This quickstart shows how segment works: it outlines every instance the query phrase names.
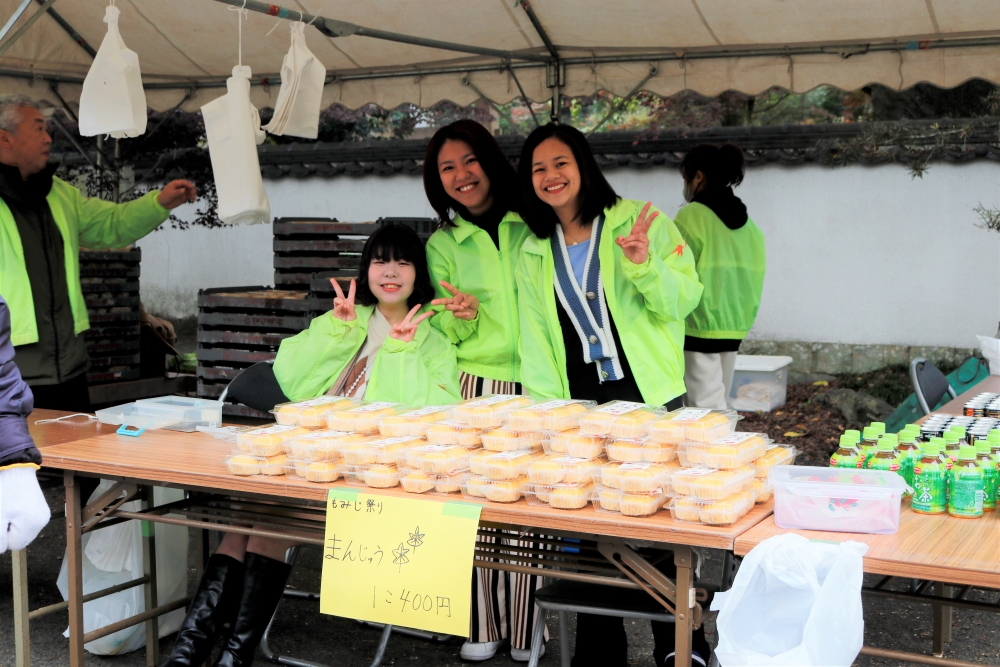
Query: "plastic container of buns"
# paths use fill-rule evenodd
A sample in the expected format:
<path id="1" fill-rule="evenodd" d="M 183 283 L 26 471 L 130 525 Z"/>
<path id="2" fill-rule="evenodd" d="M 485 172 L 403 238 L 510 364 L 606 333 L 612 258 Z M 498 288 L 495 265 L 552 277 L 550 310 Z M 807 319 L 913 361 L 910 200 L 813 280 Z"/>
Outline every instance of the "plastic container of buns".
<path id="1" fill-rule="evenodd" d="M 334 459 L 342 459 L 341 449 L 350 444 L 365 440 L 368 436 L 340 431 L 322 430 L 294 436 L 284 443 L 284 450 L 292 458 L 301 460 L 324 461 Z"/>
<path id="2" fill-rule="evenodd" d="M 708 443 L 689 441 L 680 446 L 681 454 L 681 463 L 688 466 L 701 465 L 712 468 L 725 469 L 735 469 L 748 464 L 765 454 L 767 446 L 773 441 L 764 433 L 744 433 L 736 432 Z"/>
<path id="3" fill-rule="evenodd" d="M 741 418 L 735 410 L 716 410 L 697 408 L 682 408 L 664 415 L 650 424 L 649 433 L 651 439 L 656 442 L 681 445 L 686 441 L 708 443 L 733 433 L 737 422 Z"/>
<path id="4" fill-rule="evenodd" d="M 382 464 L 395 464 L 399 461 L 399 457 L 406 454 L 409 450 L 425 444 L 424 438 L 409 436 L 392 438 L 381 438 L 367 439 L 345 445 L 340 451 L 346 464 L 353 465 Z"/>
<path id="5" fill-rule="evenodd" d="M 451 493 L 459 493 L 463 484 L 469 475 L 468 470 L 461 470 L 453 471 L 443 474 L 426 472 L 421 470 L 408 468 L 400 468 L 400 485 L 405 492 L 419 494 L 431 492 L 446 494 Z"/>
<path id="6" fill-rule="evenodd" d="M 441 474 L 468 468 L 470 450 L 457 445 L 423 445 L 406 449 L 403 455 L 405 459 L 405 467 L 429 474 Z"/>
<path id="7" fill-rule="evenodd" d="M 399 403 L 385 402 L 363 402 L 355 407 L 335 411 L 327 414 L 327 428 L 334 430 L 340 430 L 373 435 L 379 432 L 378 424 L 385 417 L 402 413 L 408 410 L 407 406 Z"/>
<path id="8" fill-rule="evenodd" d="M 797 454 L 797 450 L 794 446 L 786 445 L 769 445 L 766 449 L 764 455 L 755 461 L 755 476 L 759 478 L 768 478 L 772 469 L 776 466 L 783 465 L 792 465 Z"/>
<path id="9" fill-rule="evenodd" d="M 342 473 L 343 462 L 329 461 L 314 461 L 306 459 L 293 459 L 289 458 L 285 465 L 286 475 L 299 477 L 311 482 L 320 483 L 327 483 L 336 481 Z"/>
<path id="10" fill-rule="evenodd" d="M 647 435 L 650 424 L 664 413 L 662 408 L 635 402 L 621 401 L 613 401 L 593 408 L 580 416 L 579 427 L 581 435 L 588 435 L 609 436 L 613 438 L 641 438 Z"/>
<path id="11" fill-rule="evenodd" d="M 457 445 L 469 448 L 482 446 L 482 434 L 488 429 L 470 426 L 453 419 L 432 423 L 425 432 L 425 437 L 430 444 L 445 445 Z"/>
<path id="12" fill-rule="evenodd" d="M 223 461 L 231 474 L 242 476 L 262 475 L 267 476 L 277 476 L 285 474 L 285 466 L 289 457 L 283 453 L 270 456 L 259 456 L 243 452 L 235 451 Z"/>
<path id="13" fill-rule="evenodd" d="M 462 492 L 464 497 L 478 501 L 487 500 L 492 502 L 505 503 L 516 502 L 522 498 L 527 484 L 527 478 L 522 475 L 507 479 L 494 479 L 478 476 L 469 476 L 462 485 Z"/>
<path id="14" fill-rule="evenodd" d="M 720 470 L 708 468 L 684 468 L 673 472 L 669 477 L 669 489 L 675 496 L 687 496 L 703 500 L 722 500 L 741 492 L 749 490 L 753 484 L 755 467 L 750 465 L 732 470 Z"/>
<path id="15" fill-rule="evenodd" d="M 236 441 L 236 449 L 242 452 L 265 457 L 273 456 L 285 453 L 284 443 L 290 441 L 293 437 L 310 433 L 309 429 L 301 427 L 286 425 L 275 425 L 238 433 Z"/>
<path id="16" fill-rule="evenodd" d="M 609 460 L 625 462 L 666 462 L 676 459 L 678 454 L 678 446 L 654 442 L 647 437 L 642 438 L 620 438 L 609 440 L 605 448 Z"/>
<path id="17" fill-rule="evenodd" d="M 514 451 L 510 452 L 498 452 L 481 459 L 481 470 L 486 477 L 492 480 L 506 480 L 518 478 L 524 476 L 529 465 L 538 457 L 535 453 L 527 451 Z M 470 456 L 470 470 L 473 465 Z"/>
<path id="18" fill-rule="evenodd" d="M 551 400 L 521 408 L 513 410 L 507 414 L 505 421 L 508 427 L 516 431 L 564 431 L 577 427 L 580 415 L 598 404 L 594 401 L 568 399 L 570 400 Z"/>
<path id="19" fill-rule="evenodd" d="M 449 419 L 451 415 L 451 406 L 429 406 L 424 408 L 409 411 L 394 415 L 389 415 L 381 418 L 378 423 L 379 434 L 384 437 L 424 436 L 429 428 L 434 424 Z"/>
<path id="20" fill-rule="evenodd" d="M 754 505 L 755 493 L 751 490 L 741 492 L 722 500 L 704 500 L 688 497 L 678 497 L 673 499 L 668 506 L 673 519 L 678 522 L 699 523 L 718 526 L 731 525 L 747 514 Z"/>
<path id="21" fill-rule="evenodd" d="M 557 509 L 565 509 L 570 510 L 581 509 L 587 506 L 591 499 L 593 492 L 593 482 L 577 483 L 535 484 L 528 482 L 524 487 L 523 494 L 528 503 L 534 505 L 547 505 Z"/>
<path id="22" fill-rule="evenodd" d="M 752 490 L 755 495 L 756 501 L 758 504 L 768 502 L 773 496 L 773 482 L 767 477 L 755 477 L 753 483 Z"/>
<path id="23" fill-rule="evenodd" d="M 545 434 L 535 431 L 517 431 L 507 427 L 484 431 L 481 436 L 483 449 L 497 452 L 530 450 L 541 449 L 546 438 Z"/>
<path id="24" fill-rule="evenodd" d="M 353 407 L 360 403 L 359 399 L 334 396 L 322 396 L 309 400 L 278 404 L 271 411 L 278 425 L 290 425 L 316 428 L 325 426 L 327 422 L 327 415 L 333 411 Z"/>
<path id="25" fill-rule="evenodd" d="M 375 463 L 371 464 L 357 465 L 344 464 L 342 473 L 346 482 L 351 485 L 375 488 L 391 488 L 399 485 L 400 471 L 395 464 L 384 464 Z"/>
<path id="26" fill-rule="evenodd" d="M 530 483 L 538 485 L 548 485 L 564 483 L 589 483 L 599 476 L 603 460 L 551 455 L 536 458 L 529 464 L 526 473 Z"/>
<path id="27" fill-rule="evenodd" d="M 594 458 L 604 454 L 607 438 L 602 435 L 582 435 L 578 427 L 570 430 L 558 432 L 549 432 L 547 439 L 543 441 L 543 446 L 547 454 L 566 455 L 579 458 Z"/>
<path id="28" fill-rule="evenodd" d="M 533 404 L 532 400 L 526 396 L 514 395 L 491 395 L 464 401 L 454 406 L 454 419 L 464 424 L 475 427 L 489 429 L 500 428 L 509 412 Z"/>
<path id="29" fill-rule="evenodd" d="M 669 485 L 671 473 L 681 470 L 677 461 L 670 461 L 665 463 L 631 462 L 609 462 L 602 466 L 599 475 L 599 480 L 602 486 L 633 491 L 644 489 L 648 491 L 658 488 L 666 489 Z"/>
<path id="30" fill-rule="evenodd" d="M 592 500 L 595 510 L 602 512 L 620 513 L 625 516 L 643 517 L 653 515 L 662 508 L 669 498 L 661 489 L 646 493 L 628 493 L 620 489 L 596 485 L 592 492 Z"/>

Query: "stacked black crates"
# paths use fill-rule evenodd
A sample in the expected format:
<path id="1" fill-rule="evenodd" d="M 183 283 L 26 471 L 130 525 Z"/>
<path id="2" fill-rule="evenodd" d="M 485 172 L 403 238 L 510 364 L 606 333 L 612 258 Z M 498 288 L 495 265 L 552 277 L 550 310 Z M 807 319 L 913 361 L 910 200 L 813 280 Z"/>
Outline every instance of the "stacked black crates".
<path id="1" fill-rule="evenodd" d="M 135 248 L 128 250 L 104 251 L 81 250 L 80 255 L 80 281 L 88 312 L 90 329 L 84 333 L 91 364 L 87 377 L 88 385 L 140 379 L 140 307 L 139 284 L 141 249 Z"/>
<path id="2" fill-rule="evenodd" d="M 307 328 L 312 317 L 309 311 L 306 291 L 276 290 L 266 287 L 234 287 L 199 290 L 198 302 L 197 392 L 199 397 L 218 398 L 232 379 L 245 369 L 256 363 L 274 360 L 281 341 Z M 227 403 L 224 407 L 225 414 L 267 417 L 245 406 Z"/>
<path id="3" fill-rule="evenodd" d="M 403 224 L 412 227 L 425 242 L 433 231 L 433 220 L 428 218 L 380 218 L 376 222 L 348 223 L 331 218 L 275 218 L 273 225 L 274 275 L 276 289 L 308 289 L 312 274 L 319 272 L 329 275 L 348 277 L 356 275 L 362 249 L 367 238 L 379 227 L 386 224 Z"/>

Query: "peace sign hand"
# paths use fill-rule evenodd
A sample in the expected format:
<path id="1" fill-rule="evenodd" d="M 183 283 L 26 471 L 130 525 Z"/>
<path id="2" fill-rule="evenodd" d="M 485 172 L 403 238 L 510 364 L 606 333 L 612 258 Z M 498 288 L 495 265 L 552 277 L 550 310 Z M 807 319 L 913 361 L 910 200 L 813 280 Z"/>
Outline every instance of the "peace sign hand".
<path id="1" fill-rule="evenodd" d="M 652 202 L 646 202 L 628 236 L 618 236 L 615 241 L 617 245 L 621 247 L 626 258 L 634 264 L 643 264 L 648 260 L 649 244 L 648 231 L 653 221 L 659 214 L 658 210 L 646 217 Z"/>
<path id="2" fill-rule="evenodd" d="M 478 313 L 479 303 L 478 299 L 470 294 L 463 293 L 447 282 L 442 280 L 438 283 L 453 295 L 452 297 L 440 298 L 432 300 L 431 305 L 444 305 L 447 311 L 451 311 L 456 319 L 466 320 L 470 321 L 475 319 Z"/>
<path id="3" fill-rule="evenodd" d="M 337 295 L 334 301 L 334 307 L 331 314 L 336 318 L 346 322 L 353 321 L 357 319 L 355 308 L 355 301 L 356 283 L 354 279 L 351 280 L 348 296 L 345 298 L 343 292 L 336 279 L 331 278 L 330 281 Z"/>
<path id="4" fill-rule="evenodd" d="M 408 343 L 413 340 L 419 324 L 434 314 L 431 310 L 414 319 L 414 315 L 421 309 L 422 305 L 418 304 L 409 311 L 407 315 L 401 323 L 393 326 L 389 337 Z"/>

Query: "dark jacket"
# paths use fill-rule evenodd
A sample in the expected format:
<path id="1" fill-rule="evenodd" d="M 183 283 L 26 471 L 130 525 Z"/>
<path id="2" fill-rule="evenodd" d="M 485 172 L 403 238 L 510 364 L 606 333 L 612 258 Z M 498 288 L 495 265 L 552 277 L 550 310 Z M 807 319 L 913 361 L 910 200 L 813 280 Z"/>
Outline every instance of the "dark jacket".
<path id="1" fill-rule="evenodd" d="M 29 387 L 22 379 L 18 369 L 14 362 L 14 348 L 10 341 L 10 318 L 6 302 L 0 296 L 0 468 L 11 465 L 28 463 L 41 464 L 41 456 L 34 444 L 28 430 L 27 417 L 33 410 L 33 396 Z"/>

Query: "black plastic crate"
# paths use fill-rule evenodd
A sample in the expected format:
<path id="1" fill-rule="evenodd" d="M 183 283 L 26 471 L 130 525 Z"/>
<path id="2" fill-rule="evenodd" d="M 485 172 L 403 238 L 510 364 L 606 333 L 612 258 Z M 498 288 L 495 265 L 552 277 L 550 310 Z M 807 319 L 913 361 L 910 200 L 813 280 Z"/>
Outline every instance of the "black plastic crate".
<path id="1" fill-rule="evenodd" d="M 118 323 L 136 323 L 140 321 L 140 314 L 138 309 L 122 312 L 92 312 L 88 311 L 88 317 L 91 325 L 99 324 Z M 98 309 L 102 311 L 107 309 Z"/>
<path id="2" fill-rule="evenodd" d="M 113 324 L 93 326 L 93 320 L 91 328 L 84 332 L 84 336 L 87 340 L 108 338 L 113 339 L 134 339 L 138 340 L 140 335 L 140 324 L 135 324 L 115 325 Z"/>
<path id="3" fill-rule="evenodd" d="M 140 369 L 137 367 L 113 367 L 111 368 L 88 372 L 86 376 L 88 384 L 99 384 L 122 381 L 137 380 L 140 378 Z"/>
<path id="4" fill-rule="evenodd" d="M 95 262 L 119 262 L 133 264 L 138 264 L 141 260 L 141 248 L 137 247 L 126 250 L 114 250 L 110 251 L 100 250 L 81 250 L 79 256 L 81 264 L 89 264 Z"/>
<path id="5" fill-rule="evenodd" d="M 102 370 L 114 367 L 134 366 L 140 364 L 140 355 L 137 353 L 133 354 L 105 356 L 91 357 L 90 363 L 92 370 Z"/>
<path id="6" fill-rule="evenodd" d="M 260 311 L 297 313 L 307 311 L 306 304 L 307 293 L 303 291 L 276 290 L 265 287 L 236 287 L 199 290 L 198 305 L 200 311 L 208 312 L 223 311 L 254 312 Z"/>
<path id="7" fill-rule="evenodd" d="M 250 350 L 223 348 L 215 348 L 199 347 L 197 351 L 197 362 L 228 363 L 237 363 L 250 365 L 275 359 L 277 352 L 270 350 Z"/>
<path id="8" fill-rule="evenodd" d="M 286 332 L 280 333 L 267 333 L 236 331 L 214 330 L 198 330 L 197 335 L 197 343 L 209 346 L 220 346 L 247 349 L 258 347 L 278 347 L 282 341 L 295 334 Z"/>
<path id="9" fill-rule="evenodd" d="M 119 263 L 97 263 L 90 265 L 81 263 L 80 270 L 80 278 L 138 278 L 140 275 L 140 268 L 138 265 L 132 266 L 126 266 Z"/>
<path id="10" fill-rule="evenodd" d="M 128 339 L 120 339 L 106 338 L 93 341 L 87 340 L 87 348 L 88 354 L 91 358 L 118 355 L 127 352 L 137 352 L 140 348 L 140 341 L 138 337 Z"/>
<path id="11" fill-rule="evenodd" d="M 81 281 L 81 288 L 85 296 L 95 293 L 114 292 L 138 295 L 140 287 L 139 281 L 124 278 L 118 279 L 91 279 L 95 282 L 85 282 Z"/>
<path id="12" fill-rule="evenodd" d="M 85 302 L 88 309 L 128 307 L 138 309 L 140 305 L 140 296 L 117 292 L 102 292 L 95 294 L 85 294 Z"/>

